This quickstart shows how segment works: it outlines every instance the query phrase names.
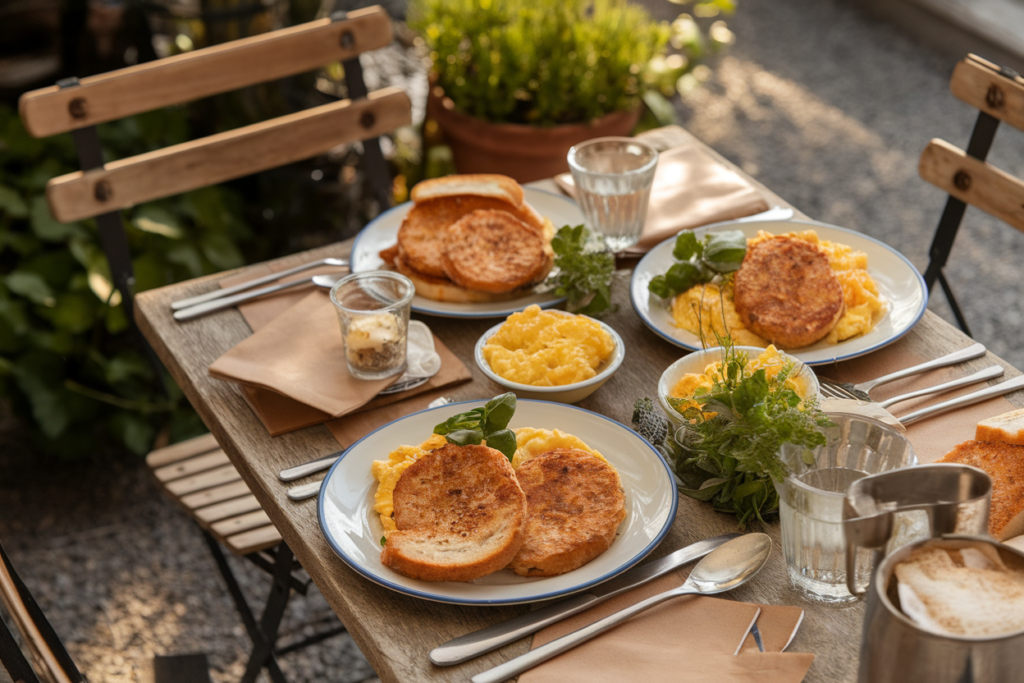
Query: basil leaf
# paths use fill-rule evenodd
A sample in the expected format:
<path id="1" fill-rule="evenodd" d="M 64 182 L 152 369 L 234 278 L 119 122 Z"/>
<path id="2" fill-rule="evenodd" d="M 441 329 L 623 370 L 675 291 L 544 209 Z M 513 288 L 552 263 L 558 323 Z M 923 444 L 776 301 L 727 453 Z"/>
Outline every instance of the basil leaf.
<path id="1" fill-rule="evenodd" d="M 705 249 L 704 245 L 699 242 L 692 231 L 687 230 L 680 233 L 677 237 L 673 253 L 673 257 L 679 261 L 689 261 L 695 256 L 700 257 Z"/>
<path id="2" fill-rule="evenodd" d="M 514 393 L 509 392 L 492 399 L 484 407 L 486 418 L 483 428 L 484 433 L 488 434 L 505 429 L 515 413 L 516 407 L 516 397 Z"/>
<path id="3" fill-rule="evenodd" d="M 460 446 L 471 445 L 478 445 L 484 440 L 482 432 L 478 429 L 461 429 L 445 434 L 447 442 Z"/>
<path id="4" fill-rule="evenodd" d="M 746 254 L 746 238 L 741 231 L 728 231 L 710 235 L 704 247 L 702 258 L 707 267 L 719 273 L 733 272 L 739 269 Z"/>
<path id="5" fill-rule="evenodd" d="M 511 461 L 515 453 L 517 446 L 515 434 L 511 430 L 505 429 L 489 434 L 486 439 L 487 446 L 496 449 L 502 453 Z"/>
<path id="6" fill-rule="evenodd" d="M 668 286 L 665 275 L 656 275 L 649 283 L 648 288 L 650 292 L 661 298 L 668 298 L 674 296 L 675 292 Z"/>
<path id="7" fill-rule="evenodd" d="M 668 286 L 677 293 L 686 291 L 695 285 L 703 281 L 703 269 L 700 265 L 687 261 L 674 263 L 665 275 L 665 279 Z"/>

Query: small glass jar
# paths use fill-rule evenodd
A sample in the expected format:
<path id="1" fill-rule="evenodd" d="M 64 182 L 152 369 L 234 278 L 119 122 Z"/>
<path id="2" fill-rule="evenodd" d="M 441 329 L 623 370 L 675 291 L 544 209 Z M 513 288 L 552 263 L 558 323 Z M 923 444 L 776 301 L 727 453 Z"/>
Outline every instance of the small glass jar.
<path id="1" fill-rule="evenodd" d="M 331 290 L 331 301 L 335 305 L 341 328 L 344 350 L 349 371 L 356 378 L 374 380 L 401 374 L 406 367 L 407 347 L 407 334 L 411 303 L 415 290 L 413 283 L 401 274 L 385 271 L 353 273 L 338 281 Z"/>

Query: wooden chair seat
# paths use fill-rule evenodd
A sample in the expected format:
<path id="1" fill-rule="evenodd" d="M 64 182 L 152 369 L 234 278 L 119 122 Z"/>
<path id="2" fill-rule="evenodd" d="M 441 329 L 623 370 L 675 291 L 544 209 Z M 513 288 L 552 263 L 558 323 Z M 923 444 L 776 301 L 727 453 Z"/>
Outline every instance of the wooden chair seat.
<path id="1" fill-rule="evenodd" d="M 220 448 L 211 433 L 152 451 L 145 460 L 163 490 L 182 507 L 202 527 L 237 555 L 243 556 L 279 545 L 282 537 L 226 455 Z"/>

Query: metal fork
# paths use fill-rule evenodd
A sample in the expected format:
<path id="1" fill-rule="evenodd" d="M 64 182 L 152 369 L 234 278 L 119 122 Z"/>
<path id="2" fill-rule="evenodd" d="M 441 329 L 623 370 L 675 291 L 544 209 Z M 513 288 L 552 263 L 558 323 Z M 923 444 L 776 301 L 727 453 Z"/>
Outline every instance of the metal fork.
<path id="1" fill-rule="evenodd" d="M 979 382 L 996 378 L 1004 375 L 1004 369 L 996 364 L 970 375 L 930 387 L 910 392 L 893 397 L 878 403 L 880 407 L 887 408 L 893 404 L 915 398 L 941 393 Z M 818 382 L 825 397 L 842 399 L 851 398 L 858 398 L 844 386 L 822 379 Z"/>

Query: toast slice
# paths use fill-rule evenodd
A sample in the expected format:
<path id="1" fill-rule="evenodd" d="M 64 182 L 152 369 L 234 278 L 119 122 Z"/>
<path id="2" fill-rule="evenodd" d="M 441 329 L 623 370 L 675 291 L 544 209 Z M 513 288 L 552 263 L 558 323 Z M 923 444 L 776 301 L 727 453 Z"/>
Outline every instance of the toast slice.
<path id="1" fill-rule="evenodd" d="M 477 210 L 463 217 L 448 228 L 446 232 L 442 257 L 445 274 L 455 283 L 467 289 L 495 293 L 510 292 L 543 279 L 551 269 L 554 260 L 542 235 L 507 211 L 493 210 Z"/>
<path id="2" fill-rule="evenodd" d="M 571 571 L 589 562 L 607 550 L 613 544 L 619 525 L 625 517 L 625 497 L 618 474 L 610 464 L 581 449 L 560 448 L 523 462 L 515 473 L 529 501 L 525 543 L 509 565 L 520 576 L 555 576 Z"/>
<path id="3" fill-rule="evenodd" d="M 411 193 L 411 200 L 416 203 L 433 199 L 463 195 L 471 195 L 496 198 L 506 201 L 517 207 L 523 206 L 524 192 L 518 182 L 509 177 L 497 174 L 461 174 L 426 180 L 415 185 Z"/>
<path id="4" fill-rule="evenodd" d="M 980 421 L 976 428 L 976 440 L 981 441 L 1006 443 L 1011 445 L 1024 446 L 1024 408 Z"/>
<path id="5" fill-rule="evenodd" d="M 939 462 L 957 463 L 976 467 L 986 472 L 992 480 L 992 495 L 989 522 L 989 534 L 998 540 L 1003 540 L 1024 534 L 1024 446 L 974 440 L 959 444 Z"/>
<path id="6" fill-rule="evenodd" d="M 525 538 L 526 498 L 507 459 L 501 452 L 481 445 L 457 446 L 449 444 L 419 459 L 403 473 L 394 490 L 394 519 L 398 530 L 388 535 L 381 557 L 382 563 L 407 577 L 427 581 L 470 581 L 494 572 L 506 566 L 521 548 Z"/>

